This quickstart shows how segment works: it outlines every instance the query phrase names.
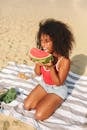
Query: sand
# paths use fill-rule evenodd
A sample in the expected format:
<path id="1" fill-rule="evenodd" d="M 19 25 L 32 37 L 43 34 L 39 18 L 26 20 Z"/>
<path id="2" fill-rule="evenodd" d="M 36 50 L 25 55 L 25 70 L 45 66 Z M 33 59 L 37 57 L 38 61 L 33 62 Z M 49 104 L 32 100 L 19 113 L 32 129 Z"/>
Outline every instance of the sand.
<path id="1" fill-rule="evenodd" d="M 14 118 L 10 116 L 9 117 L 2 114 L 0 114 L 0 130 L 19 130 L 17 129 L 26 130 L 37 130 L 30 125 L 28 125 L 22 122 L 21 121 Z"/>

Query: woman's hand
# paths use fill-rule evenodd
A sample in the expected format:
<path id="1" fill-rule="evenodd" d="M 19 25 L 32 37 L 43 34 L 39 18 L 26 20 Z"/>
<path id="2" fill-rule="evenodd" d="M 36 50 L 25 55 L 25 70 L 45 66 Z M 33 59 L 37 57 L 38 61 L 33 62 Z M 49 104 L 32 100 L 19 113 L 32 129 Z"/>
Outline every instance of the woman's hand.
<path id="1" fill-rule="evenodd" d="M 41 75 L 41 67 L 43 64 L 39 62 L 35 62 L 36 64 L 35 65 L 35 69 L 34 70 L 37 75 Z"/>
<path id="2" fill-rule="evenodd" d="M 54 68 L 52 67 L 54 67 L 53 62 L 49 62 L 49 63 L 43 65 L 47 68 L 46 69 Z"/>
<path id="3" fill-rule="evenodd" d="M 40 66 L 40 67 L 44 65 L 43 63 L 39 62 L 35 62 L 36 65 Z"/>
<path id="4" fill-rule="evenodd" d="M 46 64 L 45 65 L 49 67 L 53 66 L 53 64 L 54 63 L 50 62 Z"/>

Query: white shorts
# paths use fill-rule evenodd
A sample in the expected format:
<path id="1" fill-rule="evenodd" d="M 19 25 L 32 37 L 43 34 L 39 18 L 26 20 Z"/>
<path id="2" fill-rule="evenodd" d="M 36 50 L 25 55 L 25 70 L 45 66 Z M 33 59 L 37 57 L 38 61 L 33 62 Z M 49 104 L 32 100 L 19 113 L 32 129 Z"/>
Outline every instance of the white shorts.
<path id="1" fill-rule="evenodd" d="M 52 85 L 46 84 L 43 80 L 42 78 L 39 84 L 42 85 L 40 86 L 44 88 L 47 93 L 53 93 L 59 96 L 63 99 L 66 99 L 68 94 L 68 88 L 64 85 L 59 86 L 55 85 Z"/>

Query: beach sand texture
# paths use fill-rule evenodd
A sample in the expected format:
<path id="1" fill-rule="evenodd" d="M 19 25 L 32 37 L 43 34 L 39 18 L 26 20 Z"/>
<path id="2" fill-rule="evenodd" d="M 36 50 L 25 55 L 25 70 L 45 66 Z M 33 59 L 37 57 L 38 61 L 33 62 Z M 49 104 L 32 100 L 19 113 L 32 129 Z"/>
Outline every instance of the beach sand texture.
<path id="1" fill-rule="evenodd" d="M 37 130 L 30 125 L 28 125 L 16 119 L 15 119 L 10 116 L 9 117 L 5 115 L 5 116 L 2 114 L 0 114 L 0 130 L 17 130 L 21 128 L 21 130 Z"/>
<path id="2" fill-rule="evenodd" d="M 23 63 L 31 65 L 34 64 L 29 60 L 28 53 L 29 49 L 34 46 L 36 42 L 35 39 L 38 28 L 38 25 L 41 20 L 47 18 L 55 18 L 64 22 L 68 24 L 71 28 L 75 38 L 76 44 L 71 55 L 72 64 L 71 69 L 75 73 L 87 75 L 87 43 L 86 45 L 87 40 L 86 35 L 87 31 L 86 26 L 87 28 L 87 1 L 77 0 L 69 0 L 66 2 L 63 0 L 48 0 L 44 1 L 38 0 L 37 1 L 33 0 L 0 0 L 0 53 L 1 51 L 0 60 L 0 67 L 1 69 L 6 66 L 9 61 L 13 61 L 19 63 Z"/>

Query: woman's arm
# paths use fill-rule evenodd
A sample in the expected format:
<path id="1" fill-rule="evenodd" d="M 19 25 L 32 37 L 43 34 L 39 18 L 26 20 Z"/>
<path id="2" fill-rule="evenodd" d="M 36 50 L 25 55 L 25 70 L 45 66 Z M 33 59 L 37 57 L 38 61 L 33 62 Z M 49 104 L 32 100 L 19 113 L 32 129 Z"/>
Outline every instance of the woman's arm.
<path id="1" fill-rule="evenodd" d="M 58 71 L 56 70 L 54 66 L 48 66 L 49 70 L 50 68 L 50 74 L 51 72 L 52 79 L 56 85 L 62 85 L 65 81 L 69 71 L 70 67 L 70 60 L 65 58 L 60 62 L 60 63 L 58 67 Z"/>
<path id="2" fill-rule="evenodd" d="M 35 65 L 35 69 L 34 70 L 37 75 L 41 75 L 41 63 L 36 63 Z"/>

